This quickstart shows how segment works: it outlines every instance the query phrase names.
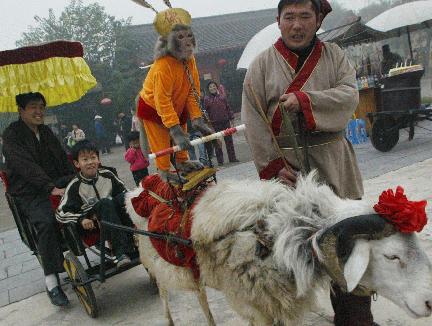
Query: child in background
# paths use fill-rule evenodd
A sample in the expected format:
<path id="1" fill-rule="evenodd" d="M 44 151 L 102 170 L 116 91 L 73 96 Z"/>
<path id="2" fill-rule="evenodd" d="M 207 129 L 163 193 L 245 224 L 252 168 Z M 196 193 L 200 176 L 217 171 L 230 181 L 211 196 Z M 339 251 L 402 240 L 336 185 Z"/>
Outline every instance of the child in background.
<path id="1" fill-rule="evenodd" d="M 126 161 L 130 163 L 130 169 L 132 172 L 133 177 L 136 184 L 138 186 L 140 181 L 149 174 L 147 168 L 149 165 L 149 161 L 144 155 L 140 147 L 139 136 L 139 131 L 132 131 L 127 138 L 129 145 L 129 147 L 126 152 L 124 156 Z"/>

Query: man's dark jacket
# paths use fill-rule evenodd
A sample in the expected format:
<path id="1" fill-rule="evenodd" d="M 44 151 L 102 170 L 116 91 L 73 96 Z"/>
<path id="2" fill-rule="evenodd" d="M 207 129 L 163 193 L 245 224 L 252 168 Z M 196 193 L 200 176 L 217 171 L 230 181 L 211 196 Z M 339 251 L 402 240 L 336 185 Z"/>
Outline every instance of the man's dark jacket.
<path id="1" fill-rule="evenodd" d="M 66 186 L 67 182 L 73 177 L 74 171 L 72 164 L 68 160 L 66 154 L 58 140 L 48 126 L 44 125 L 38 125 L 40 141 L 38 142 L 34 133 L 20 118 L 19 120 L 10 124 L 3 134 L 3 152 L 6 159 L 6 169 L 9 179 L 10 187 L 9 192 L 15 196 L 22 196 L 33 195 L 39 193 L 45 193 L 49 195 L 54 187 L 62 188 Z"/>

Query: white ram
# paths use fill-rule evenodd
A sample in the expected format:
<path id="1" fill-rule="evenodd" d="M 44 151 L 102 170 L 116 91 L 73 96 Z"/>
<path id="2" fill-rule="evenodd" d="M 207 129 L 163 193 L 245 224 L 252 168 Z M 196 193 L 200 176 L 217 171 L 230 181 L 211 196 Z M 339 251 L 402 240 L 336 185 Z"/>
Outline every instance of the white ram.
<path id="1" fill-rule="evenodd" d="M 363 294 L 377 293 L 394 302 L 414 318 L 429 317 L 432 311 L 432 267 L 424 251 L 420 248 L 416 235 L 396 232 L 394 227 L 381 218 L 374 214 L 371 203 L 357 200 L 343 200 L 336 196 L 328 186 L 314 182 L 314 174 L 300 179 L 295 190 L 276 182 L 254 181 L 223 181 L 209 188 L 196 205 L 193 212 L 192 238 L 201 275 L 201 284 L 197 284 L 189 270 L 169 264 L 158 255 L 147 237 L 140 236 L 139 247 L 142 263 L 156 279 L 169 323 L 173 325 L 168 306 L 168 290 L 180 289 L 196 291 L 209 325 L 215 324 L 208 306 L 204 285 L 223 292 L 231 307 L 252 325 L 272 325 L 275 321 L 288 325 L 301 325 L 304 313 L 314 307 L 316 290 L 328 286 L 331 278 L 343 288 Z M 127 199 L 128 209 L 136 224 L 146 229 L 146 220 L 136 215 Z M 136 196 L 136 192 L 128 194 L 129 198 Z"/>

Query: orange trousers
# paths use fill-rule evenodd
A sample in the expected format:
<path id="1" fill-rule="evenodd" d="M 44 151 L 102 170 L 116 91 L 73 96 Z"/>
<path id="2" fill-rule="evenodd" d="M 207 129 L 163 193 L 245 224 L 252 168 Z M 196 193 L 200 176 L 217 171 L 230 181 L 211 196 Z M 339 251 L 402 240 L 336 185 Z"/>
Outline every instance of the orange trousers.
<path id="1" fill-rule="evenodd" d="M 142 120 L 146 133 L 149 146 L 152 153 L 154 153 L 162 150 L 171 147 L 171 138 L 169 133 L 169 129 L 165 127 L 165 126 L 155 122 L 147 120 Z M 156 165 L 159 170 L 168 171 L 171 165 L 170 162 L 170 155 L 164 155 L 166 156 L 156 157 Z M 180 163 L 185 161 L 189 159 L 188 152 L 187 150 L 183 151 L 180 151 L 175 154 L 176 163 Z M 187 132 L 187 124 L 180 125 L 184 131 Z"/>

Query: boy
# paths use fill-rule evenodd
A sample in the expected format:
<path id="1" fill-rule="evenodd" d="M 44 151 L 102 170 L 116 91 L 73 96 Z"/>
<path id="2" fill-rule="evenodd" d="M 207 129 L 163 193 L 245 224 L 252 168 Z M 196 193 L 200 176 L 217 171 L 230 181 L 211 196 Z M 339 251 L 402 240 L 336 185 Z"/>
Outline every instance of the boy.
<path id="1" fill-rule="evenodd" d="M 62 223 L 78 223 L 85 230 L 95 230 L 98 220 L 103 220 L 117 224 L 124 224 L 128 226 L 133 225 L 124 210 L 124 197 L 126 190 L 124 184 L 114 173 L 107 169 L 100 166 L 99 152 L 94 144 L 87 140 L 84 140 L 77 143 L 72 147 L 71 152 L 74 165 L 80 171 L 68 185 L 56 213 L 57 220 Z M 107 228 L 108 239 L 112 241 L 113 250 L 118 260 L 117 267 L 131 262 L 129 255 L 134 249 L 132 238 L 129 233 Z"/>

